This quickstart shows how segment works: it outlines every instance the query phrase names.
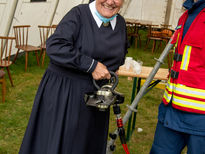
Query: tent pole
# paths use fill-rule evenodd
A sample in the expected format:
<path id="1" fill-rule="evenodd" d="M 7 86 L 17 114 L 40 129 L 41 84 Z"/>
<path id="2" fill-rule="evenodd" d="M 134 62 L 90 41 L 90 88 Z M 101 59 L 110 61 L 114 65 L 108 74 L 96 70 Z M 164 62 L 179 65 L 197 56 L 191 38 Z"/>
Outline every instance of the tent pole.
<path id="1" fill-rule="evenodd" d="M 8 36 L 12 25 L 12 20 L 13 22 L 14 17 L 18 2 L 18 0 L 14 0 L 12 7 L 11 11 L 12 10 L 13 10 L 11 14 L 10 12 L 9 20 L 6 27 L 7 27 L 5 31 L 5 32 L 4 36 Z"/>
<path id="2" fill-rule="evenodd" d="M 172 0 L 167 0 L 167 5 L 165 14 L 165 18 L 164 23 L 165 25 L 169 25 L 170 16 L 171 12 L 172 4 Z"/>
<path id="3" fill-rule="evenodd" d="M 122 6 L 124 6 L 122 9 L 122 13 L 120 10 L 121 15 L 124 16 L 126 12 L 126 11 L 128 8 L 130 4 L 130 2 L 133 0 L 126 0 L 128 1 L 123 3 L 126 3 Z M 124 10 L 124 8 L 125 8 L 125 9 Z"/>
<path id="4" fill-rule="evenodd" d="M 59 0 L 56 0 L 56 4 L 52 15 L 50 20 L 49 25 L 52 25 L 53 23 L 54 18 L 56 13 L 57 7 L 58 9 Z"/>

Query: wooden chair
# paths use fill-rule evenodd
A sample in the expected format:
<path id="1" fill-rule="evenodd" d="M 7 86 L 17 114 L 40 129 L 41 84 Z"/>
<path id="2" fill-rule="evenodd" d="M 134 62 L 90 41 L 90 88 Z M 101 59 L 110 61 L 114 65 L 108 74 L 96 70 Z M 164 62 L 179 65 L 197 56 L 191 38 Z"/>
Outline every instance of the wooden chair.
<path id="1" fill-rule="evenodd" d="M 46 42 L 48 38 L 51 35 L 55 32 L 57 25 L 48 26 L 40 25 L 38 26 L 40 34 L 41 46 L 40 44 L 41 49 L 40 60 L 42 55 L 43 55 L 42 60 L 42 67 L 44 64 L 46 52 Z"/>
<path id="2" fill-rule="evenodd" d="M 153 40 L 153 44 L 152 51 L 153 54 L 156 46 L 156 42 L 159 41 L 160 42 L 159 47 L 161 45 L 161 41 L 164 39 L 161 38 L 161 34 L 160 30 L 156 30 L 159 28 L 153 27 L 153 25 L 149 25 L 148 28 L 148 32 L 146 45 L 144 50 L 146 50 L 149 44 L 150 40 Z"/>
<path id="3" fill-rule="evenodd" d="M 167 28 L 163 28 L 161 31 L 161 37 L 166 43 L 167 44 L 169 40 L 172 36 L 173 35 L 173 31 Z"/>
<path id="4" fill-rule="evenodd" d="M 51 28 L 51 33 L 53 34 L 55 31 L 57 27 L 57 25 L 52 25 Z"/>
<path id="5" fill-rule="evenodd" d="M 41 56 L 42 58 L 42 66 L 44 65 L 44 63 L 46 52 L 46 41 L 52 32 L 51 29 L 52 31 L 51 27 L 52 28 L 51 26 L 47 26 L 39 25 L 38 28 L 39 28 L 40 36 L 41 43 L 40 47 L 41 49 L 40 58 L 41 60 Z M 42 56 L 42 54 L 43 56 L 43 58 Z"/>
<path id="6" fill-rule="evenodd" d="M 6 85 L 5 76 L 5 72 L 2 70 L 0 70 L 0 84 L 2 84 L 2 102 L 5 102 L 6 90 Z"/>
<path id="7" fill-rule="evenodd" d="M 40 67 L 38 55 L 38 51 L 40 51 L 40 48 L 35 46 L 31 45 L 28 44 L 28 34 L 30 26 L 31 25 L 20 25 L 18 26 L 13 26 L 14 30 L 14 32 L 16 39 L 16 48 L 18 49 L 17 52 L 17 56 L 20 50 L 26 51 L 25 52 L 25 71 L 27 71 L 28 57 L 29 52 L 35 52 L 37 63 Z"/>
<path id="8" fill-rule="evenodd" d="M 140 26 L 138 24 L 134 24 L 129 22 L 126 22 L 127 32 L 127 36 L 132 38 L 130 38 L 131 40 L 131 44 L 133 42 L 133 38 L 135 38 L 135 47 L 137 47 L 138 41 L 139 39 L 139 45 L 141 48 L 141 40 L 138 28 Z"/>
<path id="9" fill-rule="evenodd" d="M 7 70 L 11 85 L 14 86 L 11 76 L 11 74 L 9 68 L 10 65 L 14 63 L 13 62 L 10 57 L 11 57 L 12 46 L 15 39 L 15 37 L 6 37 L 0 36 L 0 48 L 1 46 L 0 53 L 0 67 L 2 68 L 6 68 Z"/>

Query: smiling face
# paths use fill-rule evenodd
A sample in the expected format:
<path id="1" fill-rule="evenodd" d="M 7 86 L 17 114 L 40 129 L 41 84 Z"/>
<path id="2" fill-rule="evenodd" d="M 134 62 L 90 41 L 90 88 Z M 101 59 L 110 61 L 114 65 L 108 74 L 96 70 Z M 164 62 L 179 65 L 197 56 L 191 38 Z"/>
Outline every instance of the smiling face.
<path id="1" fill-rule="evenodd" d="M 118 13 L 122 5 L 124 0 L 96 0 L 96 8 L 97 10 L 103 17 L 108 18 L 112 17 L 113 16 Z"/>

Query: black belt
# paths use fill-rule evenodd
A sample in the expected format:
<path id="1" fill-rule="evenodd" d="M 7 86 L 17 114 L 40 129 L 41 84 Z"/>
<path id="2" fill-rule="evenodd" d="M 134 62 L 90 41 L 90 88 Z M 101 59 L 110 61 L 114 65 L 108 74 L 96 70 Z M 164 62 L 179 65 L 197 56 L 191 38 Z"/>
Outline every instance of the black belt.
<path id="1" fill-rule="evenodd" d="M 181 61 L 182 61 L 182 55 L 177 53 L 175 53 L 174 56 L 174 60 L 178 62 Z"/>
<path id="2" fill-rule="evenodd" d="M 178 78 L 179 72 L 177 72 L 173 70 L 171 70 L 171 78 L 176 79 Z"/>

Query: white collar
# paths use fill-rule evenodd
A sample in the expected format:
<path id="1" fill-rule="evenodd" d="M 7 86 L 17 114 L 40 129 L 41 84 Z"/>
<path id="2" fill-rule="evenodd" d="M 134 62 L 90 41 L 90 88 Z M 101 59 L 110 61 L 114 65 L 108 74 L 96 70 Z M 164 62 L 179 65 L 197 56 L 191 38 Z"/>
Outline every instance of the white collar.
<path id="1" fill-rule="evenodd" d="M 99 28 L 101 27 L 102 23 L 102 22 L 95 13 L 97 11 L 96 8 L 96 3 L 94 0 L 93 2 L 89 4 L 89 7 L 93 17 L 95 20 Z M 117 20 L 116 16 L 114 19 L 110 21 L 111 26 L 114 31 L 116 24 Z"/>

